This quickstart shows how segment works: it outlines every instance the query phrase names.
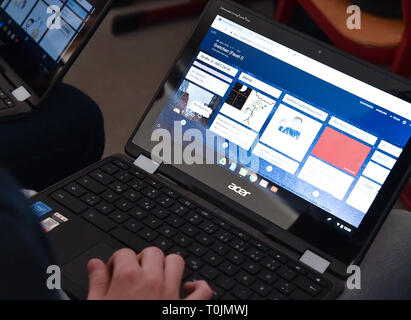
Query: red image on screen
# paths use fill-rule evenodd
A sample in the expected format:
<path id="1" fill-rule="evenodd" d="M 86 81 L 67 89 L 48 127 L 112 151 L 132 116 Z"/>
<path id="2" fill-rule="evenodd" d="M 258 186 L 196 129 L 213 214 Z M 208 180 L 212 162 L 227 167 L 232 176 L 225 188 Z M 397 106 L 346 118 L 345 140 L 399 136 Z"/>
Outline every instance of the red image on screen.
<path id="1" fill-rule="evenodd" d="M 369 154 L 371 150 L 371 148 L 351 138 L 328 127 L 327 127 L 315 147 L 312 154 L 317 157 L 339 168 L 352 175 L 356 175 Z"/>

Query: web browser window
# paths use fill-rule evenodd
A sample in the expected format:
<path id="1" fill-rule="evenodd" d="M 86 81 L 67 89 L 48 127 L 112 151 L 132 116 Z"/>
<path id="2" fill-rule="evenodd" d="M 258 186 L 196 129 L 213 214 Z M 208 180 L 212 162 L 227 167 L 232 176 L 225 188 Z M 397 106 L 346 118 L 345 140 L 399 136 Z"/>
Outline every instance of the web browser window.
<path id="1" fill-rule="evenodd" d="M 276 194 L 285 189 L 321 208 L 344 222 L 344 231 L 351 232 L 360 225 L 411 136 L 411 104 L 382 91 L 264 37 L 221 16 L 217 16 L 175 91 L 157 121 L 154 127 L 170 127 L 174 121 L 185 120 L 187 126 L 209 131 L 236 145 L 243 150 L 259 158 L 259 169 L 253 171 L 245 165 L 223 158 L 220 165 L 249 181 Z"/>

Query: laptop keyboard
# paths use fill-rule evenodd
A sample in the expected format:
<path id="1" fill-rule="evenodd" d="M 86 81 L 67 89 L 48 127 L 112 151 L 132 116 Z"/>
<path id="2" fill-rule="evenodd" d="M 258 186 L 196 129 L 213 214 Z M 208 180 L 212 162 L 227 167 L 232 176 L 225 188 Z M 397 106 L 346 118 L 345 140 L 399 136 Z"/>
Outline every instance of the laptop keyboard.
<path id="1" fill-rule="evenodd" d="M 67 185 L 62 189 L 54 192 L 50 195 L 53 199 L 124 244 L 138 252 L 149 246 L 157 246 L 167 253 L 178 253 L 187 261 L 183 280 L 188 281 L 205 279 L 213 289 L 215 299 L 269 299 L 273 300 L 294 299 L 317 299 L 322 297 L 330 290 L 330 284 L 325 278 L 234 226 L 221 218 L 197 205 L 136 168 L 123 161 L 115 160 L 103 165 L 98 169 Z"/>
<path id="2" fill-rule="evenodd" d="M 0 90 L 0 111 L 6 110 L 7 109 L 12 108 L 16 105 L 15 104 L 9 95 L 7 95 L 5 91 L 1 89 Z"/>

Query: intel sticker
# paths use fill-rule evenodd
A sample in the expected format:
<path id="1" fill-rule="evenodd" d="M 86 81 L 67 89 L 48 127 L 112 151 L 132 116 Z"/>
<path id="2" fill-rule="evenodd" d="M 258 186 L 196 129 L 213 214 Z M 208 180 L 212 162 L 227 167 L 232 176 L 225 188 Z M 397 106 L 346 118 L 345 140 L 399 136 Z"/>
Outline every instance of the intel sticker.
<path id="1" fill-rule="evenodd" d="M 41 201 L 35 202 L 37 203 L 32 204 L 32 208 L 37 215 L 39 217 L 52 211 L 52 208 L 51 208 L 42 202 Z"/>

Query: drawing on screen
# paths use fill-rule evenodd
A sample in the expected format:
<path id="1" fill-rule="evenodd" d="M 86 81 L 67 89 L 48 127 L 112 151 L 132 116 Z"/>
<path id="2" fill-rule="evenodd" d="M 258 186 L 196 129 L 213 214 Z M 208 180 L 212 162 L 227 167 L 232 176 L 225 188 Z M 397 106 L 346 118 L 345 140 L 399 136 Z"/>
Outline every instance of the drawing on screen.
<path id="1" fill-rule="evenodd" d="M 236 84 L 230 93 L 221 111 L 224 114 L 250 128 L 256 131 L 259 131 L 267 119 L 276 102 L 277 101 L 271 99 L 264 95 L 240 83 L 236 83 Z"/>
<path id="2" fill-rule="evenodd" d="M 215 95 L 201 88 L 186 80 L 184 80 L 174 98 L 172 104 L 173 111 L 180 114 L 186 118 L 200 123 L 206 126 L 209 122 L 212 114 L 216 109 L 222 100 Z"/>
<path id="3" fill-rule="evenodd" d="M 278 129 L 281 132 L 297 140 L 299 140 L 300 137 L 302 133 L 301 128 L 303 124 L 303 119 L 298 116 L 293 119 L 292 126 L 288 126 L 288 120 L 285 118 L 281 119 Z"/>

